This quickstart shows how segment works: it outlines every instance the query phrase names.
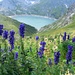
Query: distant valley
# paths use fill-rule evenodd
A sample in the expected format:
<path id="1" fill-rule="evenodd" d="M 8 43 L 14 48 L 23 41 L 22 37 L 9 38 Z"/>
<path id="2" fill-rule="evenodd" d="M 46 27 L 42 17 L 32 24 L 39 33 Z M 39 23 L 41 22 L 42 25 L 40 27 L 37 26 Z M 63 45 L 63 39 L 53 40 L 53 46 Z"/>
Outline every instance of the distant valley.
<path id="1" fill-rule="evenodd" d="M 56 21 L 54 18 L 50 18 L 41 16 L 31 15 L 18 15 L 16 16 L 12 16 L 12 18 L 20 22 L 22 22 L 32 26 L 39 30 L 40 28 L 46 25 L 51 24 Z"/>

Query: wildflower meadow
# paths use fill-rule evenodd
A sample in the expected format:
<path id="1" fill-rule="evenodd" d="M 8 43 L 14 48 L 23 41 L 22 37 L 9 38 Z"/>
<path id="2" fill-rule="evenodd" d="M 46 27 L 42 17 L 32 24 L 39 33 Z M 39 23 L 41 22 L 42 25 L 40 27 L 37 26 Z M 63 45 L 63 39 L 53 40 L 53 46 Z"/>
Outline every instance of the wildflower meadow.
<path id="1" fill-rule="evenodd" d="M 75 37 L 69 36 L 71 35 L 65 32 L 62 34 L 60 34 L 58 35 L 45 37 L 44 35 L 43 37 L 41 36 L 25 36 L 25 28 L 26 30 L 25 24 L 20 24 L 19 29 L 18 27 L 19 36 L 16 36 L 16 32 L 13 30 L 8 31 L 3 29 L 5 27 L 2 25 L 0 25 L 0 75 L 75 75 Z"/>

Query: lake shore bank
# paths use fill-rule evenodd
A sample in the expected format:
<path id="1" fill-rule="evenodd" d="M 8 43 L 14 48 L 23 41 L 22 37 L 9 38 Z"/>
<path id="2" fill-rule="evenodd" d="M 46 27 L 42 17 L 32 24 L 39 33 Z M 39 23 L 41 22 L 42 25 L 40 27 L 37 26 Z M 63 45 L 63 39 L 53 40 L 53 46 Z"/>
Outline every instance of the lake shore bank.
<path id="1" fill-rule="evenodd" d="M 16 20 L 20 22 L 22 22 L 29 25 L 35 27 L 38 31 L 41 27 L 51 24 L 56 21 L 56 19 L 45 16 L 35 15 L 15 15 L 11 16 L 8 16 L 11 18 Z"/>
<path id="2" fill-rule="evenodd" d="M 17 16 L 32 16 L 45 18 L 57 20 L 58 19 L 56 19 L 52 17 L 44 16 L 31 14 L 32 15 L 22 14 L 23 15 L 19 15 L 7 16 L 11 18 Z"/>

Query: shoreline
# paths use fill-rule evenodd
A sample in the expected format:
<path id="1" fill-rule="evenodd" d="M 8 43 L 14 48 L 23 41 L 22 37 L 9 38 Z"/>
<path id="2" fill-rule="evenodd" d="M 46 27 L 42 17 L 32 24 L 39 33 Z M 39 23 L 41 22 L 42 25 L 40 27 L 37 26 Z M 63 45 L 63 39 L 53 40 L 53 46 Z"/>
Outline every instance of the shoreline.
<path id="1" fill-rule="evenodd" d="M 19 16 L 30 16 L 42 18 L 47 19 L 53 19 L 55 22 L 57 19 L 45 16 L 35 15 L 31 14 L 33 15 L 21 14 L 23 15 L 19 15 L 7 16 L 13 19 L 14 17 Z M 29 25 L 34 27 L 38 30 L 40 30 L 40 28 L 38 28 L 32 25 L 28 24 Z M 48 23 L 47 25 L 49 25 Z M 26 22 L 26 24 L 27 24 L 27 23 Z M 44 24 L 44 26 L 45 26 L 45 25 Z M 43 26 L 42 25 L 42 27 L 43 27 Z"/>
<path id="2" fill-rule="evenodd" d="M 19 15 L 7 16 L 11 18 L 17 16 L 32 16 L 44 18 L 52 19 L 57 20 L 57 19 L 46 16 L 36 15 L 30 14 L 32 15 L 21 14 L 23 15 Z"/>

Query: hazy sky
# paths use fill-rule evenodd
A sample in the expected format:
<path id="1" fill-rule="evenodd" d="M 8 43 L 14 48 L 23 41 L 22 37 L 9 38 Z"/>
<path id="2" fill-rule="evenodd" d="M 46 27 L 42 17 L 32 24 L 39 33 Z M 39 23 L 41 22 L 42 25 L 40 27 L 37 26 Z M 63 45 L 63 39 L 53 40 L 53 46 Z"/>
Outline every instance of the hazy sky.
<path id="1" fill-rule="evenodd" d="M 4 1 L 2 0 L 0 0 L 0 1 Z"/>

